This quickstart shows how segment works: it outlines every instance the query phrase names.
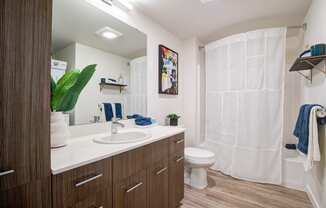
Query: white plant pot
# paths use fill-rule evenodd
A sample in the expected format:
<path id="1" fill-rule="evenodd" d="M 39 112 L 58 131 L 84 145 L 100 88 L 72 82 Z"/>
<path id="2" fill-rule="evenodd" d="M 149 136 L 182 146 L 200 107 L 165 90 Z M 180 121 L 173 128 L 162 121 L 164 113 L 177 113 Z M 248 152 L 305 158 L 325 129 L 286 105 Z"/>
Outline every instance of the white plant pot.
<path id="1" fill-rule="evenodd" d="M 66 145 L 67 145 L 67 141 L 70 135 L 69 132 L 68 128 L 68 124 L 66 122 L 65 115 L 61 112 L 52 112 L 51 115 L 51 148 L 55 148 L 62 147 Z"/>

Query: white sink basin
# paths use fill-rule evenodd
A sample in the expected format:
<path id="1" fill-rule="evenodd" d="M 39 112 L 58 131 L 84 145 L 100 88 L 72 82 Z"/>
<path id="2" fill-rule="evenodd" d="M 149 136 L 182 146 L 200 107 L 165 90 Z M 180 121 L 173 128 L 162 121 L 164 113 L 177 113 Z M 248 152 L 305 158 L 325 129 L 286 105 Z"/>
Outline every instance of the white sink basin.
<path id="1" fill-rule="evenodd" d="M 130 143 L 137 142 L 145 140 L 150 138 L 152 136 L 149 134 L 147 134 L 143 132 L 137 131 L 131 131 L 129 132 L 122 132 L 117 134 L 113 134 L 109 136 L 101 137 L 93 139 L 94 142 L 102 144 L 113 144 Z"/>

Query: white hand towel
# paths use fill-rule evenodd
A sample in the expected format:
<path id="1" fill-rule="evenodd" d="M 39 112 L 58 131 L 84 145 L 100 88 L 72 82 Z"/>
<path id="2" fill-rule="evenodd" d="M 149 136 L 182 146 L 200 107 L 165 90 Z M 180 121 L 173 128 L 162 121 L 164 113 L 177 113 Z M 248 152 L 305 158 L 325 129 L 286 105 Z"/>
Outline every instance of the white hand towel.
<path id="1" fill-rule="evenodd" d="M 304 165 L 305 171 L 307 171 L 311 170 L 315 161 L 320 161 L 321 157 L 319 143 L 318 129 L 317 116 L 317 111 L 321 109 L 321 107 L 317 106 L 311 109 L 309 120 L 309 141 L 307 158 Z"/>

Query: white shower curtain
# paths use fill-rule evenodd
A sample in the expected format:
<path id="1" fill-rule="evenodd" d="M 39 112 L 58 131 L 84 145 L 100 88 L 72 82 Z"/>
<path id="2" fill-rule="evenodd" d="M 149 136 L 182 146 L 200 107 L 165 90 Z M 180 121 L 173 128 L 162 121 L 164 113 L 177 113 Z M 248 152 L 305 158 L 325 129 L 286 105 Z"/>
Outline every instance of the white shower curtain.
<path id="1" fill-rule="evenodd" d="M 234 177 L 252 181 L 277 184 L 281 184 L 281 152 L 283 124 L 283 92 L 285 64 L 286 34 L 286 28 L 272 28 L 235 35 L 206 45 L 206 138 L 205 146 L 215 152 L 217 161 L 213 168 L 221 171 Z"/>
<path id="2" fill-rule="evenodd" d="M 147 72 L 147 65 L 146 56 L 134 59 L 130 62 L 130 81 L 128 106 L 128 110 L 129 114 L 138 114 L 146 116 L 147 114 L 147 80 L 146 76 Z"/>

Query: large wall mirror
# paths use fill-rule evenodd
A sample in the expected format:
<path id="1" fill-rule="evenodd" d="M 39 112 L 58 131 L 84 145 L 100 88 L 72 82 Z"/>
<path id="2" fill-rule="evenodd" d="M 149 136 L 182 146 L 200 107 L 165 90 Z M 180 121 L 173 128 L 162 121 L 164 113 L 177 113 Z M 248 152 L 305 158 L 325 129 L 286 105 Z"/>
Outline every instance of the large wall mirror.
<path id="1" fill-rule="evenodd" d="M 90 64 L 97 64 L 96 72 L 80 95 L 77 103 L 73 111 L 67 113 L 67 119 L 70 125 L 78 125 L 99 122 L 111 121 L 113 119 L 126 119 L 128 115 L 138 114 L 146 116 L 147 112 L 147 80 L 146 76 L 147 72 L 146 53 L 146 35 L 87 3 L 87 1 L 79 0 L 53 0 L 53 7 L 52 50 L 52 61 L 51 74 L 54 80 L 58 80 L 67 71 L 73 69 L 81 69 Z"/>

